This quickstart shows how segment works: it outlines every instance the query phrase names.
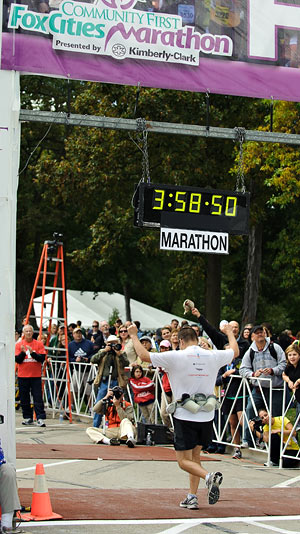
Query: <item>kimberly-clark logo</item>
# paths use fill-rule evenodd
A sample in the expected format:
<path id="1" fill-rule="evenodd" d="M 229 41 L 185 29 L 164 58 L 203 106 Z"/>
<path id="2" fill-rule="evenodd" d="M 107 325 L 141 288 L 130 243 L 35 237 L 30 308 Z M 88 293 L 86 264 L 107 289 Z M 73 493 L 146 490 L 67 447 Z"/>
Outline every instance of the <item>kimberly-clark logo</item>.
<path id="1" fill-rule="evenodd" d="M 137 0 L 98 0 L 97 4 L 92 5 L 71 0 L 64 0 L 60 5 L 59 10 L 53 11 L 49 14 L 39 13 L 28 10 L 28 5 L 12 4 L 10 12 L 8 27 L 16 29 L 20 28 L 24 31 L 53 35 L 53 49 L 109 56 L 119 59 L 131 58 L 173 63 L 180 63 L 195 66 L 199 65 L 199 53 L 221 56 L 231 56 L 233 47 L 232 39 L 225 35 L 216 35 L 196 32 L 192 26 L 183 26 L 181 16 L 171 14 L 143 11 L 133 9 Z"/>

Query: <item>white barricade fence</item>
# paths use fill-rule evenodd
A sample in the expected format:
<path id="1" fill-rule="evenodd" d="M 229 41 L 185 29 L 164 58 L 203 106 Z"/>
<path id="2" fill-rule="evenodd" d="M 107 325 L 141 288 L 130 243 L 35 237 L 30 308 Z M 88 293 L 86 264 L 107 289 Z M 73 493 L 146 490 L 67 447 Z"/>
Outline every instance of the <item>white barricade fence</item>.
<path id="1" fill-rule="evenodd" d="M 96 377 L 97 371 L 97 367 L 89 363 L 76 362 L 70 364 L 70 380 L 72 400 L 71 410 L 73 415 L 93 417 L 93 407 L 96 401 L 97 392 L 93 383 Z M 44 401 L 46 408 L 52 412 L 54 418 L 56 413 L 61 413 L 68 414 L 69 410 L 68 399 L 67 376 L 67 368 L 65 360 L 60 360 L 51 356 L 47 361 L 45 368 L 45 376 L 43 376 L 44 388 Z M 151 378 L 155 385 L 155 397 L 152 410 L 154 413 L 154 424 L 159 424 L 161 417 L 161 400 L 163 396 L 167 405 L 168 403 L 163 387 L 159 369 L 156 368 Z M 134 412 L 135 423 L 144 420 L 139 405 L 135 405 L 129 383 L 126 388 L 129 400 L 135 409 Z M 172 417 L 170 414 L 169 417 L 171 422 L 170 426 L 173 426 Z"/>
<path id="2" fill-rule="evenodd" d="M 70 381 L 72 401 L 71 410 L 73 414 L 84 415 L 92 417 L 92 408 L 96 399 L 93 385 L 96 375 L 96 368 L 92 364 L 77 362 L 70 364 Z M 46 408 L 52 411 L 54 417 L 56 412 L 64 412 L 65 414 L 69 412 L 67 378 L 67 367 L 66 362 L 52 357 L 47 360 L 46 371 L 44 378 L 44 400 Z"/>
<path id="3" fill-rule="evenodd" d="M 151 377 L 149 372 L 148 375 L 146 370 L 145 376 L 148 376 L 154 383 L 155 387 L 154 394 L 155 398 L 153 402 L 153 406 L 151 411 L 151 415 L 154 414 L 154 419 L 153 423 L 156 424 L 160 423 L 160 419 L 162 420 L 161 398 L 162 400 L 163 396 L 167 405 L 168 403 L 163 387 L 159 368 L 154 368 L 156 369 L 151 370 Z M 128 383 L 127 390 L 128 398 L 135 409 L 134 411 L 135 423 L 143 421 L 143 416 L 141 411 L 139 405 L 134 403 L 131 389 Z M 172 417 L 173 416 L 169 416 L 172 427 L 173 426 Z"/>
<path id="4" fill-rule="evenodd" d="M 235 448 L 239 448 L 245 439 L 245 432 L 251 419 L 248 418 L 246 409 L 249 401 L 255 415 L 258 418 L 258 410 L 255 404 L 252 391 L 253 387 L 252 380 L 233 374 L 230 378 L 226 389 L 219 399 L 220 403 L 220 408 L 216 411 L 216 415 L 214 421 L 214 427 L 215 437 L 214 442 Z M 258 384 L 258 388 L 263 402 L 263 407 L 271 418 L 272 414 L 272 396 L 273 392 L 271 379 L 265 379 L 255 378 L 255 380 Z M 263 452 L 268 455 L 267 462 L 270 465 L 270 449 L 268 444 L 256 439 L 249 427 L 250 438 L 252 442 L 250 448 Z M 229 413 L 224 414 L 224 405 L 226 398 L 226 392 L 233 380 L 239 381 L 236 393 L 234 398 L 230 397 L 232 405 Z M 242 412 L 239 417 L 237 415 L 236 425 L 232 434 L 230 421 L 234 411 L 236 400 L 242 396 Z M 262 386 L 262 382 L 265 385 L 266 380 L 270 383 L 268 399 L 265 395 Z M 239 434 L 240 438 L 240 443 L 235 443 L 235 437 Z M 270 442 L 271 429 L 269 427 L 269 440 Z"/>

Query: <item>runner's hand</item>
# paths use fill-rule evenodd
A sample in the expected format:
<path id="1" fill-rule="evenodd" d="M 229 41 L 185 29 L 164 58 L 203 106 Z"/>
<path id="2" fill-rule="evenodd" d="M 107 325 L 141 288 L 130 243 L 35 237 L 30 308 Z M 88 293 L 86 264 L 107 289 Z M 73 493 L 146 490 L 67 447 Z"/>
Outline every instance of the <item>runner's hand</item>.
<path id="1" fill-rule="evenodd" d="M 132 324 L 127 328 L 128 332 L 131 337 L 137 335 L 138 330 L 135 324 L 134 323 Z"/>

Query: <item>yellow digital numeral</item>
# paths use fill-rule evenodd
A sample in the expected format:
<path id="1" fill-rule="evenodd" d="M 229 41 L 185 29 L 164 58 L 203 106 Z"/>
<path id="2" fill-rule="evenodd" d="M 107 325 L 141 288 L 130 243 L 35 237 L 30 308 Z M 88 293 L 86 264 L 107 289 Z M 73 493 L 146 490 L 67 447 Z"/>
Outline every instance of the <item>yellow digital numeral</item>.
<path id="1" fill-rule="evenodd" d="M 201 204 L 201 194 L 196 193 L 192 193 L 190 197 L 189 210 L 189 212 L 194 213 L 198 213 L 200 212 Z"/>
<path id="2" fill-rule="evenodd" d="M 225 213 L 226 216 L 230 216 L 234 217 L 236 216 L 237 208 L 237 197 L 230 197 L 228 196 L 226 200 L 226 204 Z M 232 203 L 230 206 L 230 202 L 232 201 Z"/>
<path id="3" fill-rule="evenodd" d="M 155 194 L 153 202 L 154 203 L 156 202 L 160 204 L 158 205 L 154 205 L 153 208 L 155 210 L 163 210 L 163 208 L 165 192 L 164 190 L 159 190 L 155 189 Z"/>
<path id="4" fill-rule="evenodd" d="M 222 196 L 220 195 L 213 195 L 212 200 L 212 205 L 217 208 L 219 208 L 215 211 L 211 211 L 211 214 L 214 215 L 221 215 L 222 209 L 222 203 L 217 202 L 217 200 L 222 199 Z"/>
<path id="5" fill-rule="evenodd" d="M 177 191 L 175 197 L 175 203 L 176 203 L 182 206 L 180 207 L 175 208 L 175 211 L 181 211 L 181 212 L 185 211 L 186 203 L 186 201 L 179 198 L 181 194 L 182 195 L 186 196 L 186 192 L 181 191 Z"/>

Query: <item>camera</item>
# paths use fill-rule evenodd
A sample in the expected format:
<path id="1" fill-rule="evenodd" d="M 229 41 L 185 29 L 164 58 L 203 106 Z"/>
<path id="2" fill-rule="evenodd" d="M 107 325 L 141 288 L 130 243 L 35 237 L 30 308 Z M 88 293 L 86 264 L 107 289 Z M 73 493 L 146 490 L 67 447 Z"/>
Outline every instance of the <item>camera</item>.
<path id="1" fill-rule="evenodd" d="M 54 232 L 53 235 L 54 240 L 57 240 L 62 238 L 63 236 L 63 234 L 56 232 Z"/>
<path id="2" fill-rule="evenodd" d="M 112 388 L 113 394 L 113 395 L 117 400 L 120 399 L 123 394 L 123 390 L 120 386 L 116 386 Z"/>
<path id="3" fill-rule="evenodd" d="M 112 350 L 115 351 L 120 351 L 122 349 L 122 345 L 119 343 L 113 343 L 110 345 Z"/>
<path id="4" fill-rule="evenodd" d="M 254 431 L 256 431 L 262 433 L 263 431 L 263 426 L 261 418 L 258 416 L 256 416 L 252 418 L 251 421 L 254 422 Z"/>

